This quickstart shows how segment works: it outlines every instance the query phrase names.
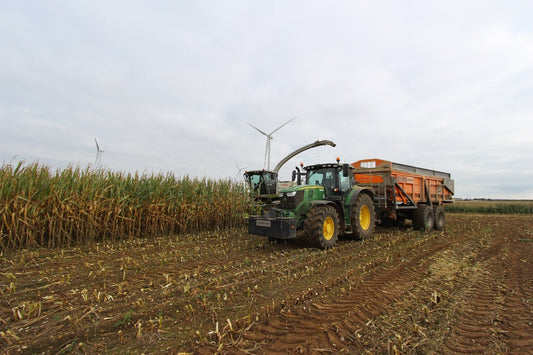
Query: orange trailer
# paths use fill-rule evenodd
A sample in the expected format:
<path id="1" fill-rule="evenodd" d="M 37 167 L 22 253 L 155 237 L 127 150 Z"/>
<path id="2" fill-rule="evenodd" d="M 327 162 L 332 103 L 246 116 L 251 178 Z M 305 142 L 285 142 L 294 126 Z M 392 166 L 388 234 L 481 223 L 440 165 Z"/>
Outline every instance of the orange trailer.
<path id="1" fill-rule="evenodd" d="M 380 159 L 364 159 L 352 163 L 356 184 L 370 188 L 373 192 L 376 212 L 376 217 L 382 221 L 391 221 L 402 222 L 406 219 L 413 219 L 413 226 L 417 229 L 444 229 L 445 215 L 442 205 L 453 202 L 454 186 L 454 181 L 448 173 L 396 163 Z"/>

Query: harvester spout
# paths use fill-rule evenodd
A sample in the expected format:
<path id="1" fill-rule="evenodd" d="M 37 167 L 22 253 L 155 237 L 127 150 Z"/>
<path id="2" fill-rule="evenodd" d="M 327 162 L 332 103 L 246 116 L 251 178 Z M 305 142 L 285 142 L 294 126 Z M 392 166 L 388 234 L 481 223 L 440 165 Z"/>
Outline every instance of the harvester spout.
<path id="1" fill-rule="evenodd" d="M 273 171 L 277 173 L 278 173 L 281 167 L 288 161 L 295 156 L 309 149 L 320 146 L 325 145 L 329 145 L 333 147 L 337 146 L 334 142 L 327 140 L 323 140 L 317 141 L 319 140 L 315 141 L 315 142 L 302 147 L 296 150 L 281 160 L 276 166 Z"/>

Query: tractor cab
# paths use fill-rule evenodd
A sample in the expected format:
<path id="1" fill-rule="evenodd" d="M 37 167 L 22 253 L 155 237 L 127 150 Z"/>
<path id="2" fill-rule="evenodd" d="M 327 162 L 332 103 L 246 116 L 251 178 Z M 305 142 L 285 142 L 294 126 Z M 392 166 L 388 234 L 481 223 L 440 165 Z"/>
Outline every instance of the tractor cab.
<path id="1" fill-rule="evenodd" d="M 306 173 L 306 185 L 316 185 L 323 186 L 326 197 L 328 198 L 337 199 L 334 197 L 340 197 L 344 196 L 351 191 L 352 187 L 355 183 L 353 173 L 350 173 L 350 169 L 354 168 L 346 164 L 342 165 L 338 164 L 319 164 L 305 167 Z"/>

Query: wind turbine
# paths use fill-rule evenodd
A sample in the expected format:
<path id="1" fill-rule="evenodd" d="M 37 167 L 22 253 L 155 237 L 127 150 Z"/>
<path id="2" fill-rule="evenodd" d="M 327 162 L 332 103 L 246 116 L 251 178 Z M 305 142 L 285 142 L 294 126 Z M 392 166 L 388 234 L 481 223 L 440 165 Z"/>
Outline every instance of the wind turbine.
<path id="1" fill-rule="evenodd" d="M 95 168 L 99 168 L 100 164 L 101 157 L 101 153 L 105 152 L 104 151 L 100 149 L 100 147 L 95 137 L 94 139 L 95 141 L 97 152 L 95 162 Z"/>
<path id="2" fill-rule="evenodd" d="M 275 129 L 271 132 L 268 134 L 264 132 L 258 128 L 249 123 L 248 124 L 262 134 L 266 136 L 266 142 L 265 157 L 265 161 L 264 165 L 266 165 L 268 160 L 267 170 L 271 169 L 270 168 L 270 140 L 273 139 L 273 134 L 287 124 L 296 119 L 296 117 L 294 117 Z"/>
<path id="3" fill-rule="evenodd" d="M 240 176 L 242 180 L 242 177 L 241 172 L 246 169 L 248 168 L 240 168 L 235 162 L 235 167 L 236 167 L 238 171 L 237 174 L 235 178 L 235 180 L 239 180 L 238 179 Z"/>

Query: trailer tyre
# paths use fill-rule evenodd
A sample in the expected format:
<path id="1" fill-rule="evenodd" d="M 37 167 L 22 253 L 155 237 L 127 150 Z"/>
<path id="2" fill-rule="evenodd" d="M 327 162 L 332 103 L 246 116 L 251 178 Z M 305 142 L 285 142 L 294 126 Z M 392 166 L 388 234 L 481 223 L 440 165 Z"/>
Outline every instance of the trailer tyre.
<path id="1" fill-rule="evenodd" d="M 314 246 L 323 249 L 328 249 L 332 247 L 336 244 L 338 238 L 339 220 L 336 210 L 331 206 L 323 205 L 325 206 L 317 206 L 312 208 L 308 214 L 305 223 L 304 229 L 307 240 Z"/>
<path id="2" fill-rule="evenodd" d="M 413 221 L 413 228 L 417 230 L 424 231 L 429 231 L 433 229 L 434 223 L 434 218 L 433 209 L 428 205 L 419 205 L 417 210 L 415 211 Z"/>
<path id="3" fill-rule="evenodd" d="M 371 237 L 374 231 L 375 225 L 375 211 L 373 201 L 369 195 L 365 193 L 361 193 L 357 198 L 353 205 L 351 221 L 353 228 L 353 232 L 355 237 L 359 239 L 365 239 Z"/>
<path id="4" fill-rule="evenodd" d="M 445 226 L 445 212 L 443 207 L 441 206 L 435 206 L 433 210 L 434 216 L 434 229 L 439 230 L 444 230 Z"/>

